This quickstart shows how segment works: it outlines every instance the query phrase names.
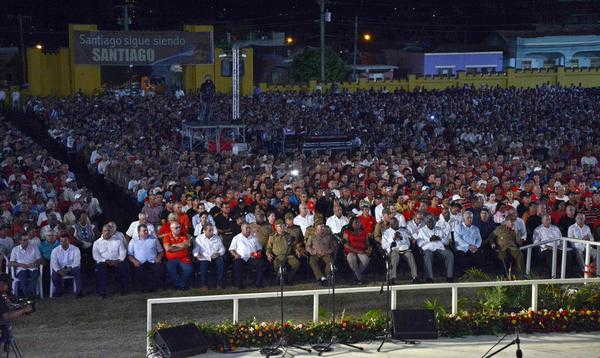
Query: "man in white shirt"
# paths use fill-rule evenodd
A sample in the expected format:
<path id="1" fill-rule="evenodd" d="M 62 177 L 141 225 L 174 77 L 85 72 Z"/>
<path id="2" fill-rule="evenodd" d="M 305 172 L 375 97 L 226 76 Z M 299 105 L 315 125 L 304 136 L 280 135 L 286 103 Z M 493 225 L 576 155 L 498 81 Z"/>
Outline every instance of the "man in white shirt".
<path id="1" fill-rule="evenodd" d="M 589 226 L 585 224 L 585 215 L 581 213 L 576 215 L 576 223 L 572 225 L 568 228 L 568 237 L 576 239 L 590 241 L 594 241 L 594 239 Z M 585 249 L 586 245 L 581 243 L 572 243 L 572 245 L 575 249 L 575 254 L 578 264 L 580 270 L 583 271 L 585 270 Z M 590 245 L 590 256 L 592 260 L 596 257 L 596 253 L 597 247 Z"/>
<path id="2" fill-rule="evenodd" d="M 154 225 L 147 222 L 147 216 L 143 213 L 138 213 L 138 220 L 131 223 L 128 229 L 125 234 L 128 242 L 132 239 L 138 238 L 138 229 L 139 225 L 146 225 L 147 231 L 148 231 L 148 235 L 152 236 L 156 236 Z"/>
<path id="3" fill-rule="evenodd" d="M 242 290 L 244 287 L 244 273 L 247 271 L 248 265 L 254 266 L 256 270 L 256 278 L 255 283 L 258 288 L 263 287 L 264 283 L 264 272 L 266 269 L 266 265 L 261 245 L 257 240 L 255 236 L 251 234 L 251 230 L 249 224 L 243 224 L 241 227 L 241 233 L 233 237 L 229 250 L 234 259 L 233 264 L 234 278 L 236 286 Z"/>
<path id="4" fill-rule="evenodd" d="M 204 224 L 203 233 L 198 236 L 194 239 L 193 256 L 197 260 L 197 264 L 200 275 L 200 285 L 204 291 L 209 289 L 209 282 L 208 271 L 211 264 L 217 272 L 213 272 L 216 286 L 221 288 L 225 288 L 223 277 L 224 275 L 224 255 L 226 251 L 221 238 L 216 232 L 213 225 L 209 224 Z"/>
<path id="5" fill-rule="evenodd" d="M 299 207 L 299 215 L 295 217 L 293 221 L 294 225 L 298 225 L 301 229 L 303 235 L 307 234 L 306 233 L 306 229 L 314 224 L 314 215 L 310 214 L 305 204 L 300 204 Z"/>
<path id="6" fill-rule="evenodd" d="M 127 250 L 124 245 L 124 241 L 118 238 L 113 237 L 112 229 L 110 224 L 103 225 L 101 237 L 94 242 L 92 250 L 93 259 L 97 262 L 94 269 L 96 280 L 96 291 L 99 296 L 103 298 L 107 298 L 107 279 L 109 269 L 114 271 L 121 290 L 121 295 L 126 294 L 129 290 L 129 269 L 128 264 L 125 260 L 127 254 Z"/>
<path id="7" fill-rule="evenodd" d="M 15 109 L 19 106 L 20 98 L 20 93 L 18 90 L 14 90 L 11 94 L 12 104 L 13 109 Z"/>
<path id="8" fill-rule="evenodd" d="M 64 276 L 72 276 L 73 284 L 75 289 L 76 297 L 82 297 L 81 292 L 81 256 L 79 248 L 73 245 L 70 245 L 68 235 L 62 235 L 60 238 L 60 245 L 52 250 L 50 261 L 51 278 L 55 288 L 54 293 L 54 297 L 58 297 L 62 295 L 64 291 Z"/>
<path id="9" fill-rule="evenodd" d="M 341 206 L 334 203 L 333 210 L 334 215 L 328 218 L 325 224 L 330 228 L 333 235 L 340 235 L 343 227 L 349 224 L 349 219 L 345 216 L 343 214 Z"/>
<path id="10" fill-rule="evenodd" d="M 40 273 L 39 266 L 42 261 L 41 255 L 37 247 L 29 244 L 29 237 L 23 234 L 20 244 L 12 249 L 10 257 L 10 266 L 14 268 L 15 272 L 15 276 L 18 280 L 17 291 L 15 294 L 19 297 L 35 297 L 38 280 Z"/>
<path id="11" fill-rule="evenodd" d="M 434 254 L 443 259 L 446 267 L 446 277 L 448 282 L 453 282 L 454 278 L 453 272 L 454 268 L 454 256 L 452 252 L 445 247 L 449 242 L 449 235 L 447 231 L 435 224 L 435 218 L 429 216 L 426 220 L 426 225 L 420 228 L 417 239 L 417 244 L 423 251 L 426 279 L 427 283 L 433 283 L 433 272 L 432 263 Z"/>
<path id="12" fill-rule="evenodd" d="M 417 212 L 414 217 L 413 219 L 408 222 L 406 227 L 412 236 L 413 241 L 418 239 L 419 230 L 423 227 L 425 226 L 424 216 L 422 212 Z"/>
<path id="13" fill-rule="evenodd" d="M 541 220 L 542 220 L 542 224 L 536 228 L 533 233 L 533 243 L 538 243 L 549 240 L 561 238 L 562 234 L 559 228 L 551 223 L 551 218 L 549 214 L 543 214 Z M 540 245 L 541 257 L 545 265 L 546 270 L 552 272 L 551 268 L 552 266 L 552 254 L 553 242 Z M 558 249 L 562 249 L 562 242 L 557 240 L 556 244 Z M 560 261 L 557 260 L 557 267 Z M 566 249 L 570 251 L 570 248 Z"/>
<path id="14" fill-rule="evenodd" d="M 470 210 L 463 213 L 463 222 L 459 225 L 454 234 L 454 240 L 457 265 L 457 270 L 460 276 L 467 269 L 472 267 L 481 268 L 483 264 L 484 257 L 481 249 L 482 240 L 479 228 L 473 224 L 473 214 Z"/>
<path id="15" fill-rule="evenodd" d="M 397 219 L 393 217 L 390 221 L 390 227 L 383 232 L 381 241 L 382 249 L 386 251 L 390 261 L 389 273 L 391 282 L 391 284 L 396 284 L 395 280 L 397 276 L 397 267 L 399 260 L 401 254 L 409 266 L 413 283 L 417 283 L 418 280 L 416 263 L 413 255 L 410 249 L 411 240 L 412 236 L 408 230 L 400 227 Z"/>
<path id="16" fill-rule="evenodd" d="M 0 266 L 2 266 L 4 259 L 9 257 L 14 246 L 14 241 L 10 234 L 11 230 L 11 226 L 7 224 L 3 224 L 0 228 Z"/>
<path id="17" fill-rule="evenodd" d="M 134 269 L 134 277 L 142 292 L 154 292 L 160 285 L 158 278 L 161 276 L 160 265 L 163 255 L 163 248 L 161 244 L 154 234 L 149 231 L 149 224 L 140 223 L 137 227 L 137 234 L 129 241 L 128 248 L 128 258 Z"/>

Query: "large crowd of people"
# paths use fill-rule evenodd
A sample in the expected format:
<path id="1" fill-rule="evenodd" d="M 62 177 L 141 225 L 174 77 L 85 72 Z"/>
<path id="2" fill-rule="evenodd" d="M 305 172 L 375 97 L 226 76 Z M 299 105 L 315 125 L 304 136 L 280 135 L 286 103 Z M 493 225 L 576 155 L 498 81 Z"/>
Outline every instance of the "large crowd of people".
<path id="1" fill-rule="evenodd" d="M 83 156 L 102 182 L 118 187 L 138 205 L 138 220 L 119 228 L 114 221 L 97 223 L 100 233 L 90 232 L 94 239 L 71 242 L 89 257 L 89 268 L 94 270 L 96 293 L 106 297 L 108 272 L 113 271 L 123 294 L 132 288 L 147 291 L 170 285 L 178 289 L 234 286 L 244 288 L 250 279 L 259 288 L 276 278 L 280 267 L 285 268 L 285 280 L 292 284 L 308 271 L 319 284 L 327 285 L 332 267 L 347 269 L 357 285 L 375 277 L 383 279 L 382 257 L 389 258 L 393 283 L 399 275 L 415 282 L 432 282 L 438 273 L 450 281 L 472 267 L 522 276 L 525 270 L 521 246 L 563 236 L 587 240 L 600 238 L 600 169 L 595 139 L 599 133 L 600 93 L 597 89 L 541 87 L 533 89 L 468 88 L 407 92 L 258 93 L 242 100 L 242 122 L 247 125 L 251 153 L 239 156 L 181 149 L 181 122 L 196 118 L 201 101 L 198 96 L 117 96 L 111 93 L 90 97 L 79 95 L 68 98 L 29 99 L 26 108 L 47 126 L 48 134 L 71 154 Z M 360 138 L 361 147 L 353 152 L 279 153 L 276 144 L 286 132 L 304 135 L 348 135 Z M 568 245 L 570 273 L 578 276 L 585 270 L 584 245 Z M 535 250 L 534 263 L 543 273 L 551 271 L 552 252 L 550 243 Z M 212 104 L 214 120 L 229 121 L 230 99 L 216 94 Z M 76 212 L 73 225 L 89 221 L 90 213 Z"/>

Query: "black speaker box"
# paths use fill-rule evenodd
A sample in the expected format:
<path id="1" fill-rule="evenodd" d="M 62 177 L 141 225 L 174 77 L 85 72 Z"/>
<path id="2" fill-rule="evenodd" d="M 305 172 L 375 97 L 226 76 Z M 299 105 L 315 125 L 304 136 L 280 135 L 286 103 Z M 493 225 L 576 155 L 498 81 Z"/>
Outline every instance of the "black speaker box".
<path id="1" fill-rule="evenodd" d="M 188 324 L 184 325 L 158 330 L 154 337 L 155 344 L 163 356 L 173 358 L 187 357 L 207 352 L 209 344 L 207 337 L 193 324 Z"/>
<path id="2" fill-rule="evenodd" d="M 429 339 L 437 339 L 438 337 L 437 321 L 436 320 L 434 310 L 418 309 L 405 309 L 401 310 L 392 310 L 393 338 L 400 340 Z"/>

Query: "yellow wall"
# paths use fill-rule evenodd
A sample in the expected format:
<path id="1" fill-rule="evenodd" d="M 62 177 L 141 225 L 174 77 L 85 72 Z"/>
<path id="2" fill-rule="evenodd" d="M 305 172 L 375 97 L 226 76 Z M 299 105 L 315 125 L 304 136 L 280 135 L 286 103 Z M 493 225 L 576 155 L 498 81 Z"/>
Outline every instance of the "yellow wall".
<path id="1" fill-rule="evenodd" d="M 65 49 L 61 49 L 58 53 L 50 54 L 44 54 L 42 51 L 35 48 L 29 48 L 27 51 L 28 80 L 30 84 L 29 94 L 37 96 L 63 96 L 71 94 L 70 79 L 70 73 L 69 52 Z"/>
<path id="2" fill-rule="evenodd" d="M 409 75 L 407 79 L 377 82 L 362 81 L 358 83 L 341 83 L 339 87 L 353 91 L 358 89 L 365 90 L 381 90 L 386 89 L 391 92 L 397 89 L 408 91 L 414 91 L 415 89 L 440 90 L 454 87 L 473 86 L 478 88 L 483 86 L 507 88 L 511 87 L 526 88 L 535 88 L 536 86 L 547 85 L 594 87 L 600 86 L 600 69 L 596 68 L 591 69 L 569 68 L 558 67 L 554 69 L 528 70 L 519 70 L 509 69 L 502 73 L 478 74 L 469 74 L 461 72 L 456 76 L 423 76 Z M 259 84 L 262 91 L 273 92 L 290 91 L 294 92 L 303 91 L 314 91 L 318 85 L 316 81 L 312 81 L 305 85 L 270 85 L 263 83 Z M 330 89 L 330 84 L 325 84 L 320 87 L 325 90 Z"/>

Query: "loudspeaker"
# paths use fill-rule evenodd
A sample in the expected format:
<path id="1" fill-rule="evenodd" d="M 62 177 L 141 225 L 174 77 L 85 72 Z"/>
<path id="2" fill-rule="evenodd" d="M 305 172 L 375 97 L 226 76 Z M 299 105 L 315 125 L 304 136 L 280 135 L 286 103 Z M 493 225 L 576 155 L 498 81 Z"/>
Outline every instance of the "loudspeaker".
<path id="1" fill-rule="evenodd" d="M 437 323 L 434 311 L 432 310 L 420 309 L 405 309 L 401 310 L 392 310 L 393 338 L 400 340 L 425 339 L 437 339 L 438 337 Z"/>
<path id="2" fill-rule="evenodd" d="M 198 328 L 198 327 L 192 324 L 188 324 L 184 325 L 158 330 L 154 337 L 154 340 L 158 349 L 164 357 L 178 358 L 183 357 L 187 357 L 199 354 L 206 353 L 208 349 L 208 339 Z"/>

